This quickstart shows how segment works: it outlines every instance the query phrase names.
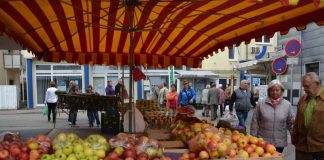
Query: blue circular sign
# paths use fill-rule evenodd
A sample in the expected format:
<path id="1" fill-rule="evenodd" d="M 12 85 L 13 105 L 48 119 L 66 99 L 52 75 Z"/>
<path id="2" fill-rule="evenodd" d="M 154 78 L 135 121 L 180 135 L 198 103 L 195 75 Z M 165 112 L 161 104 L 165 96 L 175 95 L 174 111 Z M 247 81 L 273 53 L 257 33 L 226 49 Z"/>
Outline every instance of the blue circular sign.
<path id="1" fill-rule="evenodd" d="M 273 72 L 277 74 L 281 74 L 285 72 L 287 69 L 287 63 L 285 59 L 283 58 L 277 58 L 279 59 L 275 59 L 272 64 L 272 68 Z"/>

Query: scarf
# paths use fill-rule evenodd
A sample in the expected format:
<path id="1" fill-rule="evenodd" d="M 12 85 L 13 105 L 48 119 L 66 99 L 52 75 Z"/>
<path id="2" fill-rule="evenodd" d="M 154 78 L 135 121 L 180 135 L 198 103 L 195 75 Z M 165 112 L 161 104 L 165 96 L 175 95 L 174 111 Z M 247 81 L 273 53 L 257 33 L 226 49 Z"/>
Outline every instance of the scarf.
<path id="1" fill-rule="evenodd" d="M 313 111 L 316 105 L 316 98 L 314 97 L 310 97 L 310 98 L 309 102 L 308 102 L 306 107 L 304 111 L 304 123 L 306 127 L 306 128 L 310 128 L 309 127 L 311 123 Z"/>
<path id="2" fill-rule="evenodd" d="M 272 105 L 275 106 L 279 105 L 281 101 L 281 98 L 275 99 L 270 98 Z"/>

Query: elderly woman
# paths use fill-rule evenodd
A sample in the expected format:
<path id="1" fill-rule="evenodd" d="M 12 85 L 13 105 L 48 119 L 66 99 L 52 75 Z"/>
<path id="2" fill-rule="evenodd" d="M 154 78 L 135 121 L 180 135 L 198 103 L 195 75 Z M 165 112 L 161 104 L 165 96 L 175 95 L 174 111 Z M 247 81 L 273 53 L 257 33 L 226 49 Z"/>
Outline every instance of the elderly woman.
<path id="1" fill-rule="evenodd" d="M 264 100 L 258 103 L 255 110 L 252 118 L 251 129 L 251 135 L 264 138 L 266 141 L 275 145 L 278 152 L 282 152 L 285 146 L 287 146 L 287 130 L 291 131 L 294 119 L 291 110 L 291 106 L 290 102 L 282 98 L 282 95 L 284 91 L 284 87 L 279 80 L 272 80 L 268 86 L 268 97 Z"/>

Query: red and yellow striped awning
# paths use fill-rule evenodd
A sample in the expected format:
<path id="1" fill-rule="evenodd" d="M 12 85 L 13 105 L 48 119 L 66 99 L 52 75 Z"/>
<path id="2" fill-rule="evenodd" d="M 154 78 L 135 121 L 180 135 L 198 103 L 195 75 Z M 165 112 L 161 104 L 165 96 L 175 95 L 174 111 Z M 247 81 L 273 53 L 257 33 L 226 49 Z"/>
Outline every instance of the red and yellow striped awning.
<path id="1" fill-rule="evenodd" d="M 64 60 L 73 63 L 85 64 L 130 65 L 130 53 L 134 52 L 134 65 L 163 66 L 173 65 L 177 66 L 186 65 L 190 67 L 198 67 L 203 59 L 217 50 L 244 41 L 248 43 L 250 39 L 259 37 L 263 35 L 272 35 L 277 31 L 285 33 L 292 27 L 303 30 L 308 23 L 315 22 L 319 25 L 324 25 L 324 17 L 323 0 L 211 0 L 127 0 L 123 1 L 115 0 L 1 0 L 0 5 L 0 32 L 4 32 L 26 48 L 34 52 L 38 58 L 42 58 L 46 61 L 58 62 Z"/>

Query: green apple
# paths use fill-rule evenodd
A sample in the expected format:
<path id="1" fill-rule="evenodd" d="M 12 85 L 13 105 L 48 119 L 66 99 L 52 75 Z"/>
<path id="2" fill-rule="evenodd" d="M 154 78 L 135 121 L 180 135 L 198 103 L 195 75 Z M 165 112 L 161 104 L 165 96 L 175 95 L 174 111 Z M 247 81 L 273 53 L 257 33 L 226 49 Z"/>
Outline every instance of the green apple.
<path id="1" fill-rule="evenodd" d="M 49 160 L 53 159 L 51 155 L 48 154 L 44 154 L 41 156 L 41 160 Z"/>
<path id="2" fill-rule="evenodd" d="M 77 159 L 81 159 L 85 157 L 85 156 L 84 152 L 77 152 L 76 154 L 75 152 L 75 157 L 76 155 Z"/>
<path id="3" fill-rule="evenodd" d="M 73 142 L 78 139 L 79 139 L 78 135 L 77 135 L 73 133 L 69 133 L 68 135 L 67 133 L 67 140 L 71 142 Z"/>
<path id="4" fill-rule="evenodd" d="M 77 158 L 74 154 L 70 154 L 67 158 L 66 160 L 77 160 Z"/>
<path id="5" fill-rule="evenodd" d="M 101 150 L 97 150 L 96 149 L 95 154 L 98 158 L 104 158 L 106 155 L 105 151 Z"/>
<path id="6" fill-rule="evenodd" d="M 68 136 L 64 133 L 59 133 L 56 138 L 57 140 L 62 142 L 66 141 L 67 137 Z"/>
<path id="7" fill-rule="evenodd" d="M 97 142 L 101 144 L 103 144 L 107 143 L 107 142 L 106 138 L 102 137 L 98 137 L 98 138 Z"/>
<path id="8" fill-rule="evenodd" d="M 117 147 L 113 150 L 119 155 L 117 156 L 121 156 L 123 154 L 124 150 L 124 148 L 119 146 L 120 147 Z"/>
<path id="9" fill-rule="evenodd" d="M 70 145 L 65 145 L 63 149 L 63 153 L 66 155 L 68 155 L 72 154 L 73 150 L 73 147 Z"/>
<path id="10" fill-rule="evenodd" d="M 83 145 L 81 144 L 77 144 L 79 143 L 73 145 L 73 152 L 76 153 L 83 152 Z"/>
<path id="11" fill-rule="evenodd" d="M 55 153 L 55 158 L 59 159 L 60 160 L 65 160 L 66 159 L 66 155 L 64 154 L 62 150 L 57 150 Z"/>
<path id="12" fill-rule="evenodd" d="M 86 148 L 86 147 L 90 148 L 91 146 L 91 144 L 89 142 L 85 141 L 83 143 L 83 147 Z"/>
<path id="13" fill-rule="evenodd" d="M 92 149 L 90 148 L 84 148 L 84 152 L 85 156 L 87 156 L 88 157 L 93 155 L 94 153 Z"/>

